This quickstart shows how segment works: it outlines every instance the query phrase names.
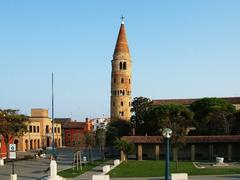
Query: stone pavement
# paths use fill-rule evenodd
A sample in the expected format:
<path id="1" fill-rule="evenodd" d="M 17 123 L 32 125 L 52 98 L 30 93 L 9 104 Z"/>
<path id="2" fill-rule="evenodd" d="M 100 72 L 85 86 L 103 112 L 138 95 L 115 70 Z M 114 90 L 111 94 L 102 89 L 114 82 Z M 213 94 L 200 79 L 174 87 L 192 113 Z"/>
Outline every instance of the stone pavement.
<path id="1" fill-rule="evenodd" d="M 35 159 L 23 160 L 15 161 L 15 172 L 17 175 L 17 179 L 20 180 L 35 180 L 41 178 L 39 177 L 47 176 L 49 172 L 44 171 L 50 166 L 50 161 L 47 157 L 46 159 Z M 67 169 L 71 167 L 72 159 L 72 154 L 71 152 L 69 153 L 59 154 L 57 161 L 58 165 L 58 171 L 62 170 Z M 10 162 L 3 165 L 5 166 L 0 166 L 0 180 L 10 180 L 10 174 L 12 170 L 12 163 Z M 23 155 L 27 155 L 30 153 L 22 153 Z M 21 156 L 20 152 L 17 157 Z"/>

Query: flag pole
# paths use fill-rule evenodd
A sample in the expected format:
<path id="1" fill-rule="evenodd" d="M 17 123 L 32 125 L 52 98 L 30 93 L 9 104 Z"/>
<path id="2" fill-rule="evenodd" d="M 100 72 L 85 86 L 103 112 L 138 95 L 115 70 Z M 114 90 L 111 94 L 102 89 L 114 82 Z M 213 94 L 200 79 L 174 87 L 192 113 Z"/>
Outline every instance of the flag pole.
<path id="1" fill-rule="evenodd" d="M 54 129 L 55 131 L 54 124 L 54 75 L 52 71 L 52 158 L 55 159 L 55 150 L 53 149 L 55 149 L 54 134 Z"/>

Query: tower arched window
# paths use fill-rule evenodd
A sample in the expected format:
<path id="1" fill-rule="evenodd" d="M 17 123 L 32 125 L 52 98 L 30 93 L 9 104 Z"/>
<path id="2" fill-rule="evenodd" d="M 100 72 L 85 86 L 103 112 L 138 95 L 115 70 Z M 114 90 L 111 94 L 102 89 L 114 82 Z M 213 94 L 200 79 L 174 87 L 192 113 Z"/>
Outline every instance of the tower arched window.
<path id="1" fill-rule="evenodd" d="M 123 106 L 123 101 L 121 101 L 121 106 Z"/>
<path id="2" fill-rule="evenodd" d="M 125 91 L 123 89 L 122 94 L 123 95 L 125 95 Z"/>
<path id="3" fill-rule="evenodd" d="M 113 81 L 114 81 L 115 84 L 116 82 L 116 78 L 115 77 Z"/>
<path id="4" fill-rule="evenodd" d="M 129 79 L 129 84 L 131 84 L 131 79 Z"/>
<path id="5" fill-rule="evenodd" d="M 121 61 L 119 64 L 120 71 L 123 67 L 123 65 Z"/>
<path id="6" fill-rule="evenodd" d="M 121 78 L 121 83 L 124 83 L 124 78 Z"/>
<path id="7" fill-rule="evenodd" d="M 125 61 L 123 64 L 123 69 L 126 70 L 127 69 L 127 65 Z"/>

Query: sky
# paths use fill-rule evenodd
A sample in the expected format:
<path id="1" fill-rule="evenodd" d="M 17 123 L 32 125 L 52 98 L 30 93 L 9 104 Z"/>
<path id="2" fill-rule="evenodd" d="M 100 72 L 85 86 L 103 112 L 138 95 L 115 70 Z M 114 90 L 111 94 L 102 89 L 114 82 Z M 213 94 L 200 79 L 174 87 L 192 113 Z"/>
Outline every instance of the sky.
<path id="1" fill-rule="evenodd" d="M 125 15 L 125 25 L 133 66 L 133 82 L 132 97 L 142 96 L 154 99 L 194 98 L 211 97 L 227 97 L 240 96 L 240 85 L 239 81 L 240 73 L 240 0 L 180 0 L 165 1 L 161 0 L 123 0 L 119 1 L 107 0 L 81 0 L 43 0 L 39 1 L 33 0 L 9 1 L 0 0 L 0 109 L 19 109 L 22 114 L 30 115 L 31 108 L 47 108 L 51 114 L 51 73 L 54 72 L 55 117 L 69 117 L 83 122 L 84 118 L 110 117 L 110 95 L 111 61 L 121 21 L 120 16 Z"/>

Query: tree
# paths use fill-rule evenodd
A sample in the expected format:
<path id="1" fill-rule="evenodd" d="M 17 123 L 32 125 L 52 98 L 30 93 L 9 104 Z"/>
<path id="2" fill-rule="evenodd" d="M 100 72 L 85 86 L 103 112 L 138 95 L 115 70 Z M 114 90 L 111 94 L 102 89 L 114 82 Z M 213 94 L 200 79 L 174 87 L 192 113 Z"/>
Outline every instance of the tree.
<path id="1" fill-rule="evenodd" d="M 135 134 L 138 135 L 145 135 L 146 131 L 144 127 L 144 115 L 149 108 L 151 106 L 152 102 L 151 100 L 145 97 L 135 97 L 132 103 L 132 107 L 131 110 L 132 114 L 130 122 L 131 122 L 132 128 L 136 129 L 135 130 Z"/>
<path id="2" fill-rule="evenodd" d="M 231 134 L 234 115 L 236 111 L 235 107 L 231 104 L 221 99 L 215 98 L 204 98 L 194 102 L 190 105 L 190 109 L 194 112 L 194 119 L 195 119 L 197 123 L 196 134 L 201 135 L 216 135 L 227 134 Z"/>
<path id="3" fill-rule="evenodd" d="M 174 154 L 174 158 L 176 161 L 176 169 L 178 166 L 178 149 L 182 147 L 185 143 L 185 137 L 187 133 L 188 128 L 193 126 L 194 124 L 193 117 L 193 113 L 186 107 L 182 105 L 170 104 L 168 105 L 161 105 L 150 108 L 146 114 L 145 115 L 145 121 L 146 125 L 149 129 L 148 134 L 153 135 L 159 135 L 159 132 L 166 128 L 170 128 L 173 132 L 172 136 L 171 141 L 173 145 Z"/>
<path id="4" fill-rule="evenodd" d="M 92 132 L 89 132 L 85 134 L 85 142 L 87 146 L 88 150 L 88 158 L 90 161 L 91 164 L 93 161 L 92 148 L 95 144 L 95 140 L 94 135 Z"/>
<path id="5" fill-rule="evenodd" d="M 240 110 L 236 111 L 236 113 L 234 115 L 234 119 L 232 131 L 232 135 L 233 134 L 237 135 L 235 134 L 239 135 L 240 133 Z"/>
<path id="6" fill-rule="evenodd" d="M 102 159 L 105 160 L 105 152 L 106 136 L 106 130 L 102 128 L 100 128 L 96 130 L 96 144 L 99 145 L 100 151 L 102 155 Z"/>
<path id="7" fill-rule="evenodd" d="M 111 146 L 112 145 L 114 145 L 114 141 L 118 138 L 121 138 L 122 136 L 126 136 L 130 134 L 131 130 L 131 127 L 129 122 L 125 120 L 112 120 L 109 124 L 108 122 L 106 136 L 107 136 L 106 139 L 107 144 Z"/>
<path id="8" fill-rule="evenodd" d="M 120 151 L 122 151 L 124 155 L 124 158 L 127 162 L 127 158 L 128 154 L 133 153 L 135 149 L 135 148 L 134 144 L 130 143 L 129 143 L 125 140 L 120 139 L 116 139 L 114 142 L 115 147 Z"/>
<path id="9" fill-rule="evenodd" d="M 0 133 L 2 136 L 6 144 L 7 150 L 7 157 L 8 155 L 8 150 L 9 142 L 15 138 L 16 137 L 18 137 L 22 135 L 26 132 L 27 132 L 27 125 L 28 117 L 22 114 L 19 114 L 19 111 L 17 110 L 8 109 L 4 110 L 0 109 Z"/>

